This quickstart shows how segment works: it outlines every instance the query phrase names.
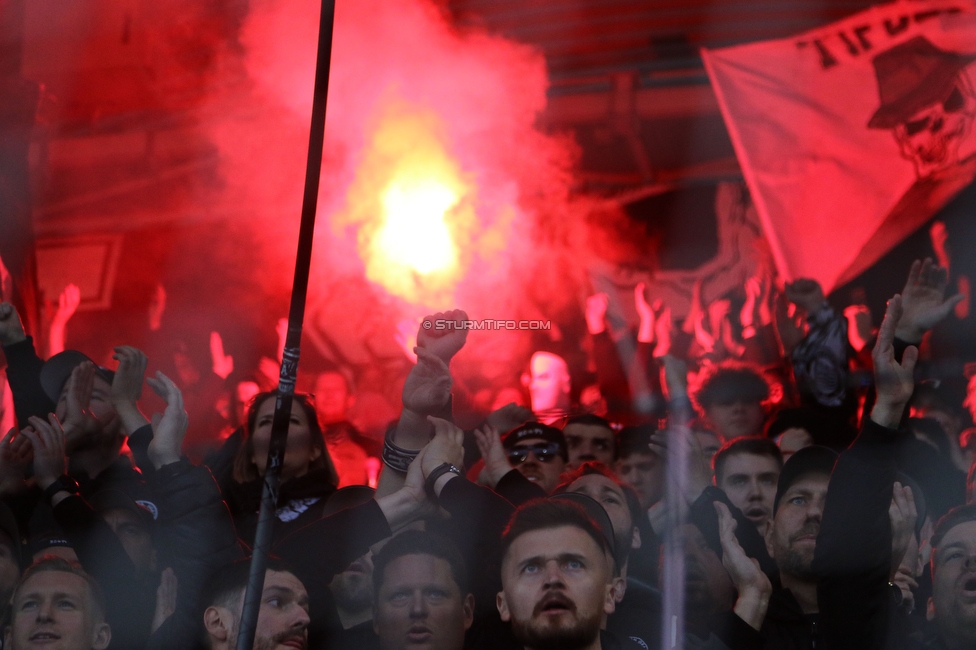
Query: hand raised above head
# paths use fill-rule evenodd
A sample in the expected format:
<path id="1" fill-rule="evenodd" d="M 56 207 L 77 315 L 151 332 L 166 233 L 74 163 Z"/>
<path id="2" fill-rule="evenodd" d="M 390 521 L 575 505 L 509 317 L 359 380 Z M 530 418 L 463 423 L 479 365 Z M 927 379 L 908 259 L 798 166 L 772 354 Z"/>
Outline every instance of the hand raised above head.
<path id="1" fill-rule="evenodd" d="M 157 372 L 155 378 L 150 378 L 146 380 L 156 393 L 166 401 L 167 405 L 161 418 L 154 418 L 154 436 L 146 452 L 157 469 L 165 465 L 179 461 L 181 457 L 182 445 L 188 425 L 188 416 L 185 409 L 182 393 L 172 380 L 161 372 Z"/>
<path id="2" fill-rule="evenodd" d="M 876 343 L 872 353 L 877 399 L 870 418 L 883 426 L 898 427 L 902 413 L 914 390 L 914 368 L 918 358 L 918 349 L 911 345 L 905 350 L 901 363 L 896 361 L 893 344 L 897 327 L 903 313 L 902 297 L 896 294 L 888 303 L 886 314 L 879 330 Z"/>
<path id="3" fill-rule="evenodd" d="M 73 284 L 68 284 L 59 295 L 58 306 L 53 320 L 63 323 L 67 322 L 71 318 L 78 308 L 81 299 L 79 286 Z"/>
<path id="4" fill-rule="evenodd" d="M 99 430 L 101 426 L 90 409 L 96 369 L 93 363 L 89 361 L 85 361 L 74 368 L 67 382 L 64 395 L 65 403 L 65 412 L 62 424 L 66 438 L 67 448 L 69 453 L 90 436 Z"/>
<path id="5" fill-rule="evenodd" d="M 592 335 L 599 334 L 606 330 L 605 319 L 609 303 L 609 296 L 605 293 L 597 293 L 586 298 L 584 313 L 588 331 Z"/>
<path id="6" fill-rule="evenodd" d="M 113 358 L 119 362 L 112 384 L 112 401 L 116 403 L 122 402 L 135 403 L 141 398 L 143 383 L 148 362 L 146 355 L 140 350 L 132 346 L 119 346 L 114 348 Z"/>
<path id="7" fill-rule="evenodd" d="M 948 316 L 959 302 L 965 297 L 960 294 L 945 299 L 945 294 L 948 283 L 948 273 L 946 269 L 935 264 L 930 257 L 922 261 L 916 260 L 912 265 L 902 295 L 903 314 L 895 333 L 896 337 L 909 343 L 916 344 L 920 342 L 924 334 Z"/>
<path id="8" fill-rule="evenodd" d="M 418 347 L 429 350 L 445 362 L 449 364 L 454 355 L 463 347 L 466 341 L 468 330 L 457 323 L 469 320 L 465 310 L 456 309 L 429 315 L 424 317 L 418 330 L 417 339 Z M 450 322 L 456 324 L 439 330 L 437 321 Z"/>
<path id="9" fill-rule="evenodd" d="M 226 379 L 234 371 L 234 361 L 232 356 L 225 354 L 222 338 L 218 331 L 212 331 L 210 335 L 210 346 L 212 366 L 213 373 L 222 379 Z"/>
<path id="10" fill-rule="evenodd" d="M 451 396 L 452 381 L 446 362 L 432 352 L 419 346 L 416 350 L 418 357 L 418 362 L 410 372 L 404 384 L 402 395 L 404 407 L 417 414 L 429 414 L 437 412 L 448 404 Z"/>
<path id="11" fill-rule="evenodd" d="M 480 429 L 474 431 L 476 442 L 485 465 L 484 472 L 490 487 L 494 488 L 504 475 L 513 469 L 505 450 L 498 430 L 487 423 Z"/>

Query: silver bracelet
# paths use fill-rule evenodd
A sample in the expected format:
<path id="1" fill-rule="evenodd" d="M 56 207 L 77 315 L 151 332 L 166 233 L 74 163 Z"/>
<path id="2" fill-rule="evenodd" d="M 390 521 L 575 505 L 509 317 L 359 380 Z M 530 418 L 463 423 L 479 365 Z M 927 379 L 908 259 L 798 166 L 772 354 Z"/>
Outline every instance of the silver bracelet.
<path id="1" fill-rule="evenodd" d="M 382 460 L 387 466 L 396 471 L 403 473 L 407 472 L 410 464 L 419 454 L 421 450 L 409 450 L 398 446 L 392 442 L 393 428 L 386 434 L 382 455 Z"/>

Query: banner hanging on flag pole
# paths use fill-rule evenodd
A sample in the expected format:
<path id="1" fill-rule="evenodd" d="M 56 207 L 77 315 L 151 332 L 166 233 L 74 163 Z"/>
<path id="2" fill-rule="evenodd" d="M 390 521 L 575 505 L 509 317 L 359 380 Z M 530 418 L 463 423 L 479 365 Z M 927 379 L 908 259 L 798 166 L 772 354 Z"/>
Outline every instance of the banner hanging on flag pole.
<path id="1" fill-rule="evenodd" d="M 868 9 L 844 20 L 791 38 L 702 51 L 702 58 L 779 269 L 784 278 L 812 277 L 829 291 L 857 276 L 930 218 L 976 177 L 976 0 L 903 1 Z"/>

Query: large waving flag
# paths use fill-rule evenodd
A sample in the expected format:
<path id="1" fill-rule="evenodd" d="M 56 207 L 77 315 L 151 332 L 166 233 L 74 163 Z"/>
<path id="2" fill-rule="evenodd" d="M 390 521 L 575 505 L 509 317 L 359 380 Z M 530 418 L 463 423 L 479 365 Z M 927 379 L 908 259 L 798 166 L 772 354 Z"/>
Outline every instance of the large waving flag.
<path id="1" fill-rule="evenodd" d="M 922 224 L 976 177 L 976 135 L 972 126 L 976 112 L 976 0 L 912 0 L 875 7 L 828 26 L 791 38 L 701 52 L 741 166 L 781 273 L 788 278 L 813 277 L 828 291 L 855 277 Z"/>

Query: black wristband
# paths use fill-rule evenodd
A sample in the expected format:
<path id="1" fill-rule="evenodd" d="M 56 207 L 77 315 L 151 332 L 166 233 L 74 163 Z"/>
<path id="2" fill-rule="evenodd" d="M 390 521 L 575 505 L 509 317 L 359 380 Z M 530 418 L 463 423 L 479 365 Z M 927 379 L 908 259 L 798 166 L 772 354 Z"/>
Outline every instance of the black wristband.
<path id="1" fill-rule="evenodd" d="M 434 486 L 437 480 L 446 473 L 452 473 L 459 476 L 461 475 L 461 470 L 452 464 L 446 462 L 433 469 L 425 481 L 425 491 L 431 499 L 436 499 L 436 494 L 434 490 Z"/>
<path id="2" fill-rule="evenodd" d="M 49 505 L 53 498 L 58 492 L 63 491 L 75 494 L 79 492 L 80 487 L 78 482 L 66 474 L 59 477 L 50 485 L 43 492 L 44 499 Z"/>

